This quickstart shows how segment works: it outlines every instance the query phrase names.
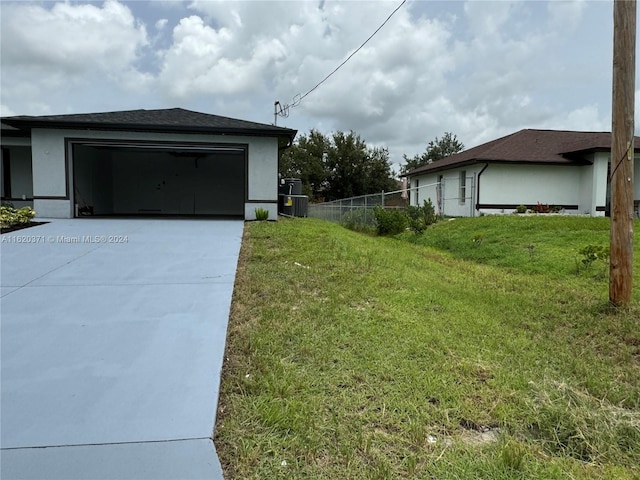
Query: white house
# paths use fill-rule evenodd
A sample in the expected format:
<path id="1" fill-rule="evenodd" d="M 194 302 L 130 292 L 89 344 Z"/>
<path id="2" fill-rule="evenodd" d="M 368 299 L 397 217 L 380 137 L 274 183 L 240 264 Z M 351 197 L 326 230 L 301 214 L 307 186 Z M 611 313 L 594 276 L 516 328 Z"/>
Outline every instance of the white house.
<path id="1" fill-rule="evenodd" d="M 278 164 L 280 152 L 292 144 L 296 130 L 175 108 L 158 110 L 137 110 L 102 113 L 44 116 L 19 116 L 2 118 L 2 200 L 11 202 L 15 206 L 32 205 L 40 218 L 69 218 L 88 215 L 217 215 L 254 219 L 257 207 L 268 210 L 272 219 L 277 218 L 278 187 Z"/>
<path id="2" fill-rule="evenodd" d="M 565 213 L 586 214 L 603 217 L 608 210 L 610 195 L 608 179 L 611 151 L 611 134 L 604 132 L 581 132 L 525 129 L 407 172 L 411 190 L 410 205 L 420 205 L 430 198 L 439 213 L 449 216 L 475 216 L 481 213 L 511 213 L 521 204 L 533 209 L 538 203 L 556 207 Z M 640 179 L 640 138 L 635 137 L 634 176 Z M 635 210 L 637 215 L 640 200 L 640 181 L 634 187 Z"/>

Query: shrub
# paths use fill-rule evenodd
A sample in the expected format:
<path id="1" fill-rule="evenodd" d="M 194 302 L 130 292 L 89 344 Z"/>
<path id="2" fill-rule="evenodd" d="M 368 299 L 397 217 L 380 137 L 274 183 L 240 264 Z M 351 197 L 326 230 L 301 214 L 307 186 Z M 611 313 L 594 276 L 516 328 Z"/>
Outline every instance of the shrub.
<path id="1" fill-rule="evenodd" d="M 527 211 L 527 207 L 523 204 L 522 204 L 517 207 L 516 208 L 515 213 L 521 214 L 525 214 Z"/>
<path id="2" fill-rule="evenodd" d="M 562 207 L 560 206 L 552 206 L 551 209 L 551 213 L 556 213 L 556 214 L 561 212 L 562 211 Z"/>
<path id="3" fill-rule="evenodd" d="M 0 223 L 2 228 L 8 228 L 16 225 L 27 224 L 32 220 L 35 215 L 33 208 L 28 206 L 17 209 L 13 207 L 5 205 L 0 206 Z"/>
<path id="4" fill-rule="evenodd" d="M 534 211 L 537 213 L 550 213 L 551 211 L 551 207 L 547 204 L 543 204 L 539 202 L 538 202 L 536 206 L 534 207 Z"/>
<path id="5" fill-rule="evenodd" d="M 436 223 L 437 217 L 435 213 L 435 209 L 430 198 L 425 201 L 422 207 L 418 206 L 410 206 L 406 208 L 406 214 L 409 228 L 415 233 L 420 234 L 430 225 Z"/>
<path id="6" fill-rule="evenodd" d="M 431 225 L 437 222 L 437 218 L 433 204 L 430 197 L 424 202 L 423 209 L 424 215 L 427 226 Z"/>
<path id="7" fill-rule="evenodd" d="M 260 221 L 264 221 L 268 220 L 269 216 L 269 212 L 267 209 L 257 208 L 255 210 L 256 220 Z"/>
<path id="8" fill-rule="evenodd" d="M 587 269 L 595 262 L 599 260 L 608 265 L 610 255 L 610 251 L 609 247 L 598 245 L 587 245 L 581 249 L 578 253 L 582 256 L 581 262 L 585 269 Z"/>
<path id="9" fill-rule="evenodd" d="M 408 222 L 407 216 L 400 210 L 393 209 L 387 210 L 380 206 L 376 206 L 374 209 L 374 213 L 376 220 L 376 227 L 378 235 L 395 235 L 403 232 L 407 228 Z"/>

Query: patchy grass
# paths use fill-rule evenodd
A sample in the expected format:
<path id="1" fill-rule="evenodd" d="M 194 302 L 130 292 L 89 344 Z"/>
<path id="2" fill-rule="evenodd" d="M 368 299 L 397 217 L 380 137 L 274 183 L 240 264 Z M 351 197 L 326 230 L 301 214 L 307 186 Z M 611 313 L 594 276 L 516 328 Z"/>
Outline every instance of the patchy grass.
<path id="1" fill-rule="evenodd" d="M 428 229 L 422 238 L 406 234 L 403 240 L 365 236 L 314 218 L 246 224 L 230 322 L 215 440 L 227 479 L 298 478 L 302 479 L 483 478 L 640 478 L 640 335 L 639 276 L 636 264 L 633 306 L 618 311 L 607 308 L 608 281 L 595 269 L 577 271 L 575 257 L 580 247 L 608 241 L 608 223 L 600 219 L 553 217 L 487 217 L 442 223 Z"/>

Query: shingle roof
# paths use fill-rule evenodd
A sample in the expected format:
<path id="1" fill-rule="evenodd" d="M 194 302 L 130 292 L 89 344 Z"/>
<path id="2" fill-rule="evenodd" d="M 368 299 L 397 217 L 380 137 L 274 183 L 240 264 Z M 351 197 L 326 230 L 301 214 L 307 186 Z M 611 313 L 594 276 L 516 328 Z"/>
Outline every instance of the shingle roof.
<path id="1" fill-rule="evenodd" d="M 34 127 L 55 128 L 88 128 L 116 130 L 209 133 L 216 133 L 287 137 L 292 141 L 297 131 L 291 129 L 215 115 L 202 113 L 178 108 L 150 110 L 141 109 L 137 110 L 96 113 L 41 116 L 23 116 L 5 117 L 1 121 L 18 128 L 30 128 Z"/>
<path id="2" fill-rule="evenodd" d="M 510 135 L 494 140 L 413 170 L 407 173 L 408 176 L 430 171 L 436 171 L 475 163 L 494 162 L 548 164 L 585 164 L 589 162 L 583 157 L 585 153 L 601 150 L 611 150 L 611 132 L 587 132 L 544 130 L 525 129 Z M 640 151 L 640 138 L 635 136 L 635 148 Z"/>

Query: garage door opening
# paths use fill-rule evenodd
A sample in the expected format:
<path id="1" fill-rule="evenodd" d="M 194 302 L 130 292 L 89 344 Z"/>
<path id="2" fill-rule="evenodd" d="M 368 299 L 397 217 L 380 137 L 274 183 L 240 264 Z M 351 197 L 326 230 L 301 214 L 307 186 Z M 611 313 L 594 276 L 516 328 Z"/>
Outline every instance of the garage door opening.
<path id="1" fill-rule="evenodd" d="M 142 215 L 156 215 L 189 216 L 198 215 L 243 217 L 246 194 L 246 179 L 247 151 L 245 146 L 207 148 L 183 145 L 134 145 L 84 142 L 71 143 L 75 210 L 75 216 Z"/>

